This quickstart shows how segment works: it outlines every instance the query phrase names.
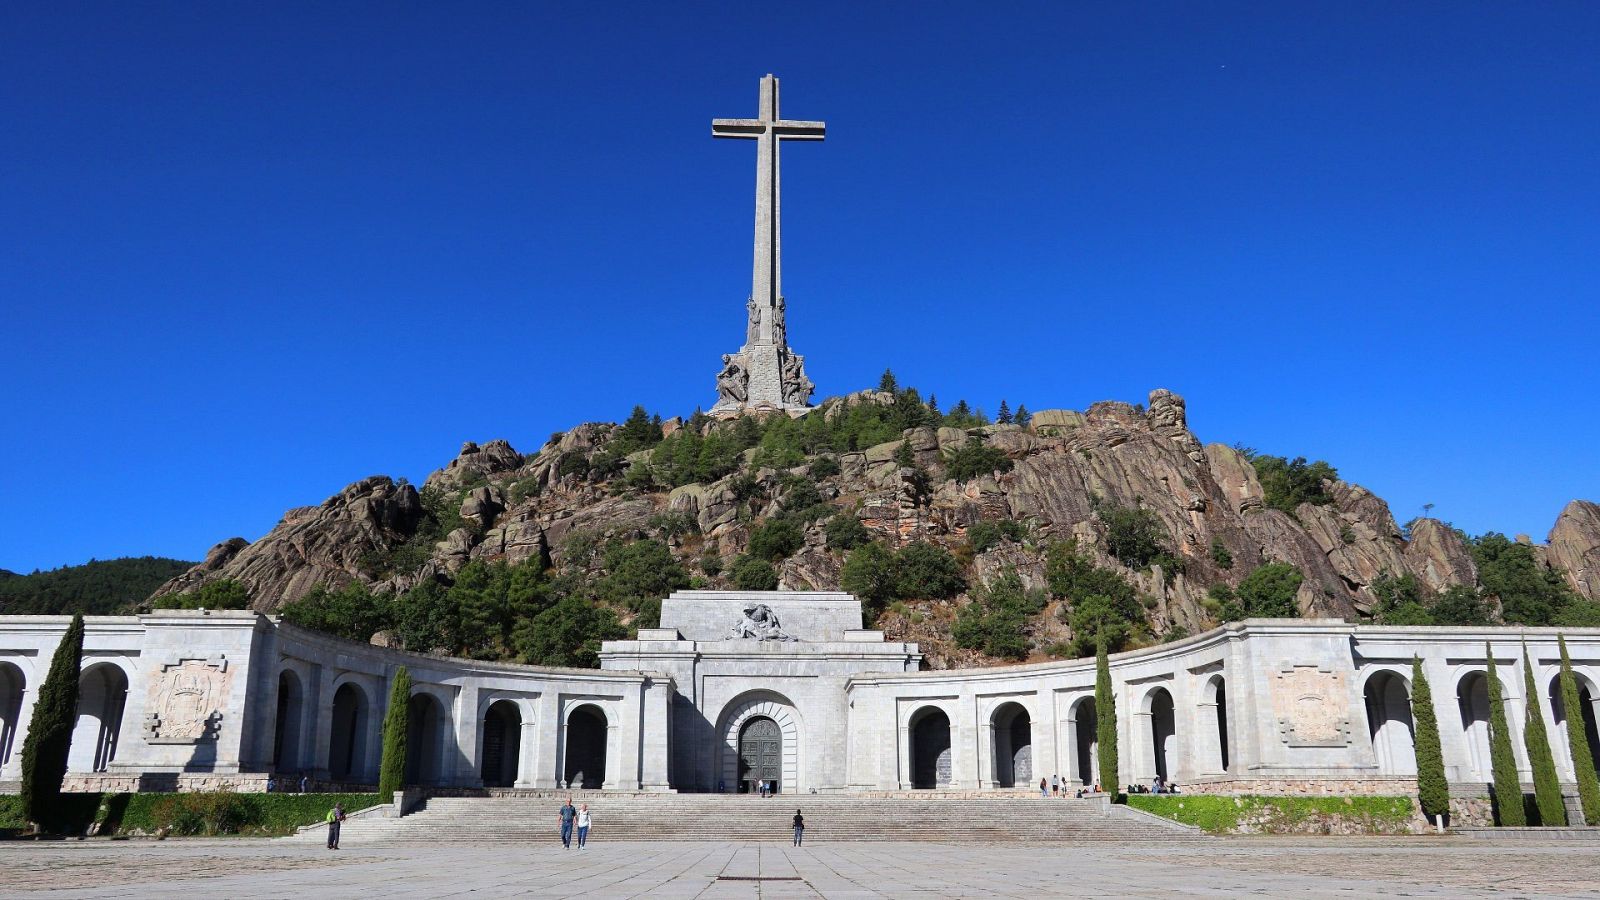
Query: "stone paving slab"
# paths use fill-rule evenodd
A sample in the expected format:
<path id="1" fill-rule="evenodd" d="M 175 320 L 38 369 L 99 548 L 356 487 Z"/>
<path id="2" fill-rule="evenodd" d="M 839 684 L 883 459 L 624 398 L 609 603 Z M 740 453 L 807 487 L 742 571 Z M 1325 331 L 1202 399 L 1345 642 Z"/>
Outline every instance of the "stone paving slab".
<path id="1" fill-rule="evenodd" d="M 0 842 L 0 897 L 50 898 L 179 897 L 301 898 L 315 896 L 407 898 L 516 896 L 706 900 L 717 898 L 1031 898 L 1045 896 L 1209 897 L 1260 896 L 1342 897 L 1391 896 L 1438 898 L 1600 895 L 1600 856 L 1566 842 L 1490 842 L 1482 839 L 1394 838 L 1221 839 L 1205 844 L 1111 844 L 1060 846 L 838 843 L 796 849 L 785 843 L 607 843 L 600 837 L 585 851 L 542 845 L 364 847 L 352 832 L 343 851 L 282 841 L 226 840 Z"/>

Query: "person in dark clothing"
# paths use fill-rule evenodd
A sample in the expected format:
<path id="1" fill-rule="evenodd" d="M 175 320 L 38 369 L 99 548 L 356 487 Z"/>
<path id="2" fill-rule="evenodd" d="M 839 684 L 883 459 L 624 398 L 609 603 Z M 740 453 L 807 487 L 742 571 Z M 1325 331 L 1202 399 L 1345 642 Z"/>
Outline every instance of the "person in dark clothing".
<path id="1" fill-rule="evenodd" d="M 804 829 L 805 829 L 804 820 L 800 810 L 798 808 L 793 818 L 794 838 L 793 846 L 797 847 L 802 846 Z"/>
<path id="2" fill-rule="evenodd" d="M 570 849 L 573 832 L 574 822 L 577 815 L 577 811 L 569 797 L 566 802 L 560 809 L 559 815 L 560 819 L 560 836 L 564 849 Z"/>

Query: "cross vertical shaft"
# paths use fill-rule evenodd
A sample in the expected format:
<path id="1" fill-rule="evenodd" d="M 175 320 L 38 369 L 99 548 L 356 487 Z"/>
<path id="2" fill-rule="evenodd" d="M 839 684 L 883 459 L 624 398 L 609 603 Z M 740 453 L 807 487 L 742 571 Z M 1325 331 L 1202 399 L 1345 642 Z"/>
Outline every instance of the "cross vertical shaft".
<path id="1" fill-rule="evenodd" d="M 758 144 L 752 279 L 745 344 L 736 358 L 725 362 L 725 373 L 719 377 L 720 401 L 715 409 L 751 408 L 761 406 L 805 409 L 808 400 L 794 401 L 804 382 L 806 398 L 810 389 L 800 369 L 800 358 L 788 352 L 781 281 L 781 198 L 780 149 L 782 140 L 823 140 L 825 123 L 781 119 L 778 79 L 769 74 L 761 79 L 757 119 L 713 119 L 713 137 L 753 140 Z M 730 379 L 740 379 L 740 389 L 732 389 Z"/>

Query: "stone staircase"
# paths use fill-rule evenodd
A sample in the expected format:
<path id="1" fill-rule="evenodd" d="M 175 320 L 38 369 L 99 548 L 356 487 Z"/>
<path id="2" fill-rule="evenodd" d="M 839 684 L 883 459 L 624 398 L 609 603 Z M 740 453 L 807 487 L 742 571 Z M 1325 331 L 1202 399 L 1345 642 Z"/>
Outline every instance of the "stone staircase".
<path id="1" fill-rule="evenodd" d="M 1054 843 L 1206 840 L 1204 834 L 1195 829 L 1097 799 L 861 797 L 832 795 L 760 797 L 698 794 L 608 795 L 602 792 L 574 792 L 574 805 L 588 803 L 595 822 L 595 841 L 788 841 L 792 838 L 791 820 L 797 806 L 806 817 L 806 842 L 893 841 L 948 843 Z M 399 819 L 371 816 L 347 821 L 344 834 L 352 844 L 459 843 L 544 843 L 558 840 L 557 814 L 562 796 L 431 797 Z M 325 833 L 321 825 L 306 827 L 293 840 L 324 840 Z"/>

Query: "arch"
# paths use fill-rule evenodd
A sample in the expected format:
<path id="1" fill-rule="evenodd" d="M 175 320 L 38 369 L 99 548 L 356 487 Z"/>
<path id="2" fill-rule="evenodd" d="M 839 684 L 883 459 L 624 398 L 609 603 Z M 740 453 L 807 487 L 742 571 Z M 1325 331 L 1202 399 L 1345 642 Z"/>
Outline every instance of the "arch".
<path id="1" fill-rule="evenodd" d="M 1165 687 L 1155 687 L 1146 693 L 1143 702 L 1143 712 L 1149 717 L 1149 736 L 1154 775 L 1166 781 L 1172 780 L 1177 760 L 1177 738 L 1175 706 L 1171 693 Z"/>
<path id="2" fill-rule="evenodd" d="M 338 781 L 369 781 L 368 756 L 368 732 L 370 728 L 371 702 L 364 688 L 355 682 L 346 681 L 336 689 L 332 705 L 329 739 L 330 743 L 329 768 L 331 776 Z"/>
<path id="3" fill-rule="evenodd" d="M 777 782 L 780 790 L 798 793 L 804 791 L 802 757 L 803 723 L 797 709 L 786 696 L 770 690 L 759 690 L 745 693 L 731 699 L 718 719 L 718 758 L 714 771 L 725 789 L 742 792 L 754 789 L 760 774 L 745 770 L 744 739 L 747 723 L 756 718 L 771 719 L 778 731 L 780 761 Z"/>
<path id="4" fill-rule="evenodd" d="M 1554 727 L 1552 731 L 1552 743 L 1556 749 L 1557 764 L 1566 779 L 1571 780 L 1577 778 L 1573 768 L 1573 758 L 1570 744 L 1565 704 L 1560 687 L 1559 674 L 1551 679 L 1549 691 Z M 1574 672 L 1574 679 L 1578 689 L 1581 713 L 1588 752 L 1600 769 L 1600 731 L 1597 727 L 1594 700 L 1596 694 L 1587 678 L 1580 673 Z"/>
<path id="5" fill-rule="evenodd" d="M 910 745 L 911 784 L 914 789 L 931 789 L 949 787 L 953 779 L 951 730 L 949 717 L 941 708 L 929 706 L 918 710 L 912 716 L 909 729 Z"/>
<path id="6" fill-rule="evenodd" d="M 11 758 L 16 736 L 20 729 L 20 717 L 26 682 L 25 676 L 20 668 L 10 663 L 0 663 L 0 766 L 6 765 Z"/>
<path id="7" fill-rule="evenodd" d="M 408 727 L 405 780 L 407 784 L 443 784 L 442 757 L 442 738 L 444 731 L 444 709 L 438 698 L 427 692 L 414 692 L 408 700 Z"/>
<path id="8" fill-rule="evenodd" d="M 1390 776 L 1411 776 L 1416 774 L 1414 731 L 1410 702 L 1410 685 L 1405 677 L 1394 671 L 1380 670 L 1366 680 L 1363 690 L 1371 742 L 1380 775 Z"/>
<path id="9" fill-rule="evenodd" d="M 490 787 L 510 787 L 515 784 L 519 770 L 522 717 L 517 704 L 511 699 L 498 699 L 489 706 L 482 720 L 481 757 L 480 775 L 484 785 Z"/>
<path id="10" fill-rule="evenodd" d="M 69 771 L 84 772 L 105 772 L 116 756 L 129 685 L 128 677 L 119 665 L 109 662 L 97 662 L 83 669 L 80 675 L 77 715 L 69 757 Z"/>
<path id="11" fill-rule="evenodd" d="M 608 720 L 603 708 L 591 703 L 584 703 L 573 708 L 568 716 L 565 728 L 565 750 L 563 764 L 563 782 L 569 788 L 599 789 L 604 787 L 607 773 L 606 768 Z"/>
<path id="12" fill-rule="evenodd" d="M 1226 680 L 1221 673 L 1210 676 L 1205 685 L 1202 694 L 1200 726 L 1206 738 L 1203 742 L 1207 756 L 1204 761 L 1208 771 L 1223 775 L 1229 771 L 1232 753 L 1228 727 L 1228 714 Z"/>
<path id="13" fill-rule="evenodd" d="M 304 719 L 304 694 L 299 677 L 294 670 L 286 668 L 280 672 L 278 681 L 277 704 L 274 737 L 273 767 L 275 772 L 282 773 L 297 771 L 304 767 L 301 752 L 302 723 Z"/>
<path id="14" fill-rule="evenodd" d="M 1090 787 L 1098 782 L 1098 720 L 1095 697 L 1087 696 L 1076 701 L 1069 709 L 1069 717 L 1073 730 L 1073 758 L 1076 779 L 1083 787 Z"/>
<path id="15" fill-rule="evenodd" d="M 1489 728 L 1490 716 L 1487 675 L 1485 671 L 1469 671 L 1457 681 L 1457 701 L 1467 759 L 1469 777 L 1474 781 L 1487 783 L 1492 780 Z"/>
<path id="16" fill-rule="evenodd" d="M 1009 701 L 998 706 L 991 717 L 991 728 L 994 756 L 994 778 L 997 786 L 1003 788 L 1030 786 L 1033 778 L 1031 718 L 1023 705 L 1014 701 Z"/>

